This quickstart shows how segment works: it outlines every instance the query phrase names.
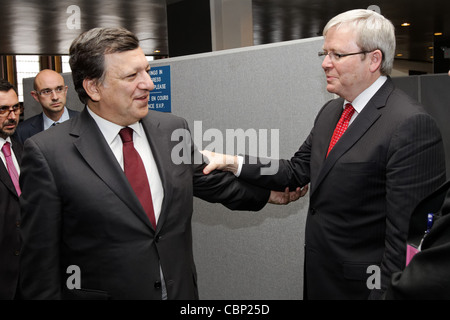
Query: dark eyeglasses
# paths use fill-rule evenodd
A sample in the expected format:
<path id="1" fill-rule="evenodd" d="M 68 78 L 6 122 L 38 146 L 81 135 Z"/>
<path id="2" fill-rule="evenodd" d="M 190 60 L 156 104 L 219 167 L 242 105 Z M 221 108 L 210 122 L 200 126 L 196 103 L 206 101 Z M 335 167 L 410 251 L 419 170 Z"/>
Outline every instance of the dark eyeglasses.
<path id="1" fill-rule="evenodd" d="M 324 51 L 320 51 L 322 52 L 318 52 L 318 56 L 320 57 L 328 55 L 332 61 L 339 61 L 341 58 L 354 55 L 362 54 L 366 54 L 372 51 L 364 51 L 352 53 L 348 53 L 342 54 L 331 51 L 330 52 Z"/>
<path id="2" fill-rule="evenodd" d="M 37 93 L 42 96 L 50 96 L 53 92 L 53 91 L 57 94 L 61 94 L 66 91 L 67 87 L 65 86 L 59 86 L 54 89 L 50 89 L 48 88 L 38 91 L 34 91 Z"/>
<path id="3" fill-rule="evenodd" d="M 17 114 L 18 113 L 20 113 L 21 109 L 20 103 L 15 105 L 11 106 L 1 106 L 0 109 L 0 115 L 8 114 L 12 111 Z"/>

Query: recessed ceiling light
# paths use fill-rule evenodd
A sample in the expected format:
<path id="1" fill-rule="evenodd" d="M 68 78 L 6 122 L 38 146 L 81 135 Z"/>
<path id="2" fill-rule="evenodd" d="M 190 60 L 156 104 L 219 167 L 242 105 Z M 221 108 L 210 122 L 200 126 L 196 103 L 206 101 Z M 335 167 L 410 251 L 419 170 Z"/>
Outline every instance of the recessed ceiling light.
<path id="1" fill-rule="evenodd" d="M 433 34 L 436 36 L 441 36 L 444 34 L 441 32 L 437 32 Z"/>
<path id="2" fill-rule="evenodd" d="M 160 50 L 154 50 L 154 53 L 160 53 Z"/>
<path id="3" fill-rule="evenodd" d="M 400 57 L 404 56 L 402 55 L 404 54 L 399 53 L 395 56 Z"/>
<path id="4" fill-rule="evenodd" d="M 405 22 L 401 24 L 401 26 L 406 27 L 410 26 L 410 23 L 406 22 Z"/>

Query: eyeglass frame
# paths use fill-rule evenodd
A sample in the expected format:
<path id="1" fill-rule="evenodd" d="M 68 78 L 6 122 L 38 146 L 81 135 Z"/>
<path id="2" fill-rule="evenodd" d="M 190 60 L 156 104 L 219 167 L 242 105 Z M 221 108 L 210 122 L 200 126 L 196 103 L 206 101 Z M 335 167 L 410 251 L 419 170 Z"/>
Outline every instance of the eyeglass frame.
<path id="1" fill-rule="evenodd" d="M 342 58 L 349 56 L 361 54 L 365 54 L 375 51 L 373 50 L 371 51 L 363 51 L 352 53 L 340 54 L 332 51 L 328 52 L 324 51 L 319 51 L 318 54 L 319 57 L 326 56 L 328 55 L 332 61 L 338 61 Z"/>
<path id="2" fill-rule="evenodd" d="M 49 97 L 50 96 L 55 92 L 56 95 L 61 94 L 68 90 L 68 86 L 59 86 L 53 89 L 49 89 L 49 88 L 44 89 L 37 91 L 39 90 L 34 90 L 34 92 L 41 96 Z M 44 91 L 46 90 L 50 91 L 46 93 L 42 92 Z M 62 91 L 57 91 L 59 89 Z"/>
<path id="3" fill-rule="evenodd" d="M 20 114 L 22 108 L 20 104 L 21 103 L 18 103 L 12 106 L 8 106 L 4 105 L 5 106 L 0 106 L 0 114 L 1 116 L 5 115 L 9 116 L 10 112 L 14 112 L 16 114 Z M 6 109 L 7 108 L 9 109 Z"/>

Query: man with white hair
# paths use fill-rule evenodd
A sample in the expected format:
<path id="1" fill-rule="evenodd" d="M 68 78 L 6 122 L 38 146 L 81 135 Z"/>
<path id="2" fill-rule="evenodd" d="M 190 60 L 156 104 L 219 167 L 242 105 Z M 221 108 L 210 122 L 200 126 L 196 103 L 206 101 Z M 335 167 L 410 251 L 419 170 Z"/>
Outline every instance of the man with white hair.
<path id="1" fill-rule="evenodd" d="M 333 17 L 325 27 L 323 50 L 318 54 L 323 57 L 322 67 L 326 75 L 327 91 L 340 97 L 326 103 L 318 113 L 311 133 L 290 160 L 260 161 L 257 165 L 253 159 L 234 157 L 234 161 L 224 160 L 221 155 L 212 155 L 211 162 L 205 169 L 205 174 L 216 168 L 240 173 L 238 177 L 261 187 L 282 190 L 287 187 L 292 190 L 310 183 L 310 205 L 306 221 L 305 250 L 305 299 L 375 299 L 380 297 L 386 289 L 392 273 L 405 268 L 406 242 L 411 212 L 418 202 L 444 182 L 446 173 L 444 150 L 440 132 L 435 122 L 418 103 L 396 88 L 389 77 L 393 64 L 395 49 L 395 36 L 393 24 L 381 15 L 371 10 L 352 10 Z M 279 167 L 275 175 L 260 175 L 261 167 Z"/>

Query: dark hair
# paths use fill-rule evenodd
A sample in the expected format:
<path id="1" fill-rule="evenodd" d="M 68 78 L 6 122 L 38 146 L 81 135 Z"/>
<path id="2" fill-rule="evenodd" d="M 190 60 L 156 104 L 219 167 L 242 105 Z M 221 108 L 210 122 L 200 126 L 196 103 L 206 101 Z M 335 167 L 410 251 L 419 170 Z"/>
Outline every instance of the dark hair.
<path id="1" fill-rule="evenodd" d="M 9 81 L 2 79 L 0 79 L 0 91 L 5 92 L 7 92 L 11 90 L 12 88 L 15 92 L 17 96 L 18 94 L 18 92 L 15 86 L 10 83 Z"/>
<path id="2" fill-rule="evenodd" d="M 70 58 L 69 62 L 72 70 L 72 76 L 75 88 L 81 101 L 85 104 L 90 98 L 83 87 L 83 83 L 84 79 L 97 79 L 101 82 L 105 72 L 104 67 L 104 55 L 108 54 L 133 50 L 139 48 L 139 40 L 133 33 L 123 28 L 94 28 L 79 35 L 72 43 L 69 50 Z"/>

